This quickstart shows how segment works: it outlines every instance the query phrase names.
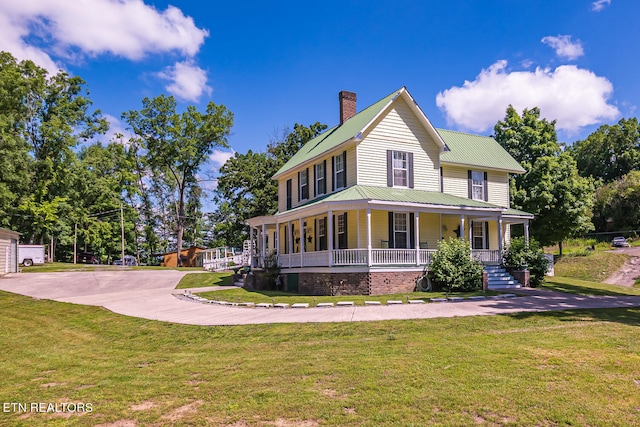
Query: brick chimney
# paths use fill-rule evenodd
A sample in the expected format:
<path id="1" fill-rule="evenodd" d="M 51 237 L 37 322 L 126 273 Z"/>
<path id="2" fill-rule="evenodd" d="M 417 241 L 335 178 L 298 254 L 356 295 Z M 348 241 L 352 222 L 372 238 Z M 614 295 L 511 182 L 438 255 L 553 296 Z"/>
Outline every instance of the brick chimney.
<path id="1" fill-rule="evenodd" d="M 340 124 L 342 124 L 356 114 L 356 93 L 347 91 L 342 91 L 339 93 L 340 113 Z"/>

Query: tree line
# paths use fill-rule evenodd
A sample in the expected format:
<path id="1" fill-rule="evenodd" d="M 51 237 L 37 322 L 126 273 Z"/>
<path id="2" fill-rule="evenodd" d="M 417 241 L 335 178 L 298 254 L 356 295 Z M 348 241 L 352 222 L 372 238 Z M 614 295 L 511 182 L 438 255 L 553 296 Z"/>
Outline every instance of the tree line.
<path id="1" fill-rule="evenodd" d="M 0 51 L 0 226 L 21 232 L 21 242 L 48 245 L 51 256 L 58 260 L 70 260 L 75 242 L 79 251 L 92 251 L 104 261 L 120 256 L 123 230 L 126 254 L 135 254 L 141 261 L 151 262 L 154 255 L 186 246 L 241 246 L 248 235 L 245 221 L 251 217 L 277 213 L 277 184 L 270 177 L 307 142 L 328 127 L 318 122 L 306 126 L 298 124 L 273 136 L 263 150 L 234 154 L 220 169 L 217 177 L 209 177 L 203 167 L 215 148 L 227 147 L 234 116 L 226 107 L 210 102 L 202 112 L 192 105 L 180 110 L 174 97 L 162 95 L 143 99 L 141 109 L 123 112 L 121 117 L 131 136 L 118 135 L 109 141 L 103 141 L 109 125 L 98 108 L 94 110 L 85 81 L 60 70 L 55 76 L 30 61 L 18 61 L 9 53 Z M 524 167 L 527 173 L 513 176 L 510 183 L 511 206 L 537 215 L 531 226 L 532 235 L 545 245 L 594 230 L 629 230 L 637 228 L 640 214 L 640 134 L 637 118 L 623 119 L 615 125 L 603 125 L 583 141 L 568 146 L 557 141 L 555 122 L 540 118 L 539 108 L 525 109 L 521 115 L 509 105 L 504 119 L 496 124 L 493 137 Z M 214 212 L 203 212 L 203 180 L 217 179 Z"/>

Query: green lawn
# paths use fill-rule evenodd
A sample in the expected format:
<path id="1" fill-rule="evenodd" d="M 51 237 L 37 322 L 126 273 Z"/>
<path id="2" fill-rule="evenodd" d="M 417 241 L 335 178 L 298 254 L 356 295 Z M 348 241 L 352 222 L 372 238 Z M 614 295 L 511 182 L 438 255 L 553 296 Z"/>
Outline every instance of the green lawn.
<path id="1" fill-rule="evenodd" d="M 597 250 L 592 252 L 588 252 L 584 255 L 578 256 L 565 255 L 555 263 L 554 268 L 556 275 L 590 281 L 600 282 L 604 280 L 621 267 L 629 258 L 626 254 Z"/>
<path id="2" fill-rule="evenodd" d="M 633 295 L 640 296 L 640 287 L 630 287 L 615 285 L 611 285 L 597 282 L 589 281 L 566 277 L 555 276 L 553 277 L 547 277 L 543 286 L 545 288 L 562 292 L 583 295 L 610 295 L 614 296 L 623 295 Z"/>
<path id="3" fill-rule="evenodd" d="M 154 266 L 147 266 L 125 267 L 113 265 L 101 264 L 94 265 L 92 264 L 78 264 L 58 262 L 54 262 L 41 265 L 36 265 L 29 267 L 20 267 L 22 272 L 27 273 L 57 272 L 74 271 L 115 271 L 123 269 L 130 270 L 156 270 L 160 269 L 171 270 L 176 270 L 177 268 Z M 202 267 L 187 267 L 179 269 L 181 270 L 202 271 Z"/>
<path id="4" fill-rule="evenodd" d="M 0 358 L 0 402 L 91 402 L 93 413 L 69 416 L 41 413 L 0 413 L 0 425 L 90 426 L 109 423 L 116 425 L 269 426 L 466 426 L 471 425 L 504 426 L 624 426 L 639 425 L 640 309 L 590 310 L 566 312 L 401 321 L 312 324 L 284 324 L 226 327 L 198 327 L 157 322 L 117 315 L 100 308 L 40 300 L 0 292 L 0 340 L 4 357 Z"/>
<path id="5" fill-rule="evenodd" d="M 358 305 L 364 305 L 364 301 L 378 301 L 385 303 L 390 300 L 400 300 L 405 304 L 409 299 L 414 300 L 421 299 L 427 302 L 432 298 L 439 298 L 448 296 L 453 297 L 457 296 L 466 297 L 484 294 L 480 291 L 476 292 L 452 292 L 447 294 L 443 292 L 418 292 L 399 294 L 392 294 L 373 296 L 365 296 L 361 295 L 349 296 L 309 296 L 279 291 L 254 291 L 241 288 L 236 289 L 204 292 L 198 293 L 199 296 L 213 300 L 233 302 L 276 303 L 286 303 L 290 304 L 299 303 L 307 303 L 312 306 L 318 303 L 346 301 L 351 301 Z M 487 291 L 486 295 L 498 295 L 499 292 L 491 291 Z"/>
<path id="6" fill-rule="evenodd" d="M 219 286 L 229 286 L 233 285 L 232 280 L 232 272 L 209 272 L 207 273 L 191 273 L 184 276 L 176 287 L 176 289 L 196 288 L 200 287 Z"/>

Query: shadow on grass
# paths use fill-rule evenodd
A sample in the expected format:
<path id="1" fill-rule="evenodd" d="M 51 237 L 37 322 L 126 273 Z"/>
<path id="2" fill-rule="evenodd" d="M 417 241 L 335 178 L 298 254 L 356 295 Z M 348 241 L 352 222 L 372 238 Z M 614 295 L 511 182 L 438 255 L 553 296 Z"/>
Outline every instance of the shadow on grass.
<path id="1" fill-rule="evenodd" d="M 532 318 L 552 318 L 556 320 L 570 322 L 606 322 L 619 323 L 631 326 L 640 326 L 640 307 L 632 307 L 628 308 L 611 308 L 589 309 L 581 309 L 557 311 L 535 312 L 525 312 L 510 314 L 509 316 L 515 319 L 524 320 Z"/>

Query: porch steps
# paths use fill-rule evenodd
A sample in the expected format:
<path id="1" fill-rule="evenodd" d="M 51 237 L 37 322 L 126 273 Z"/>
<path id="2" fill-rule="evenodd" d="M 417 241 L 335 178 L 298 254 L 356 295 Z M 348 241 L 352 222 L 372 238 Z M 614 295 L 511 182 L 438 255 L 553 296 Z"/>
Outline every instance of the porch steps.
<path id="1" fill-rule="evenodd" d="M 484 269 L 488 274 L 488 288 L 493 290 L 510 289 L 514 289 L 521 288 L 521 285 L 503 268 L 499 266 L 485 266 Z"/>

